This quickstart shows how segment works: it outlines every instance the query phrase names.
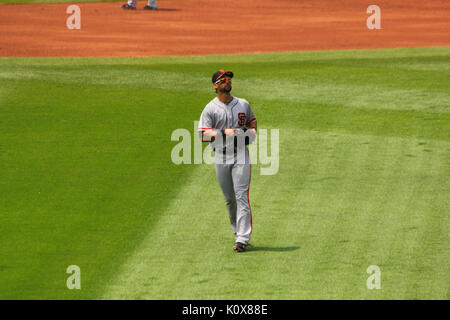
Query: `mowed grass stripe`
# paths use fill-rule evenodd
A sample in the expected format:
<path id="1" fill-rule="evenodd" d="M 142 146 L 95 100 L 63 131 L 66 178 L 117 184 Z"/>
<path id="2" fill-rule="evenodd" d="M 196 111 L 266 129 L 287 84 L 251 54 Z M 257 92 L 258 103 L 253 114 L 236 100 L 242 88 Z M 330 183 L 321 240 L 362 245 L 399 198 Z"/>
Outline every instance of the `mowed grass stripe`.
<path id="1" fill-rule="evenodd" d="M 406 110 L 402 111 L 398 110 L 375 110 L 348 108 L 344 105 L 311 104 L 303 104 L 283 102 L 272 102 L 263 100 L 255 99 L 254 104 L 258 106 L 265 117 L 271 120 L 271 124 L 276 127 L 289 126 L 294 126 L 300 129 L 319 130 L 323 131 L 384 136 L 401 137 L 408 137 L 420 139 L 449 141 L 450 134 L 450 130 L 447 124 L 450 123 L 450 114 L 436 113 L 426 113 L 418 111 Z"/>
<path id="2" fill-rule="evenodd" d="M 331 60 L 328 52 L 318 52 L 315 61 L 306 53 L 297 54 L 296 58 L 288 54 L 281 54 L 277 69 L 273 67 L 273 55 L 256 55 L 259 67 L 265 66 L 265 70 L 257 73 L 253 70 L 254 63 L 248 58 L 232 56 L 226 58 L 232 61 L 239 58 L 245 62 L 226 65 L 236 71 L 233 94 L 245 97 L 258 108 L 260 122 L 268 119 L 276 126 L 284 125 L 306 129 L 320 128 L 324 130 L 375 135 L 384 135 L 444 140 L 449 140 L 450 96 L 448 88 L 448 71 L 444 70 L 450 56 L 443 56 L 449 48 L 436 48 L 431 51 L 424 49 L 424 56 L 415 56 L 416 49 L 411 49 L 412 58 L 394 57 L 409 50 L 384 50 L 385 56 L 380 58 L 380 51 L 374 51 L 372 59 L 367 51 L 351 51 L 356 55 L 365 57 L 360 59 L 343 58 Z M 176 58 L 160 58 L 161 65 L 155 64 L 155 59 L 124 59 L 128 64 L 121 63 L 116 59 L 55 59 L 55 67 L 48 68 L 48 61 L 40 59 L 22 60 L 0 59 L 2 67 L 0 78 L 4 78 L 7 86 L 17 81 L 34 79 L 40 81 L 70 84 L 114 87 L 152 88 L 159 90 L 171 90 L 209 97 L 212 92 L 209 81 L 211 71 L 223 66 L 206 57 L 204 66 L 194 61 L 199 58 L 192 58 L 193 62 L 181 64 Z M 395 65 L 422 64 L 425 69 L 428 61 L 441 65 L 444 71 L 428 70 L 423 71 L 395 69 Z M 117 66 L 111 67 L 111 61 L 116 61 Z M 74 65 L 60 65 L 65 61 Z M 343 53 L 335 52 L 338 57 Z M 186 57 L 179 60 L 186 61 Z"/>
<path id="3" fill-rule="evenodd" d="M 232 67 L 236 74 L 234 80 L 239 91 L 247 97 L 272 101 L 292 102 L 305 104 L 343 106 L 362 109 L 372 109 L 413 110 L 434 113 L 448 113 L 450 109 L 450 96 L 448 88 L 448 77 L 450 61 L 450 49 L 446 47 L 439 48 L 331 51 L 317 52 L 315 56 L 308 52 L 293 55 L 289 53 L 256 55 L 231 55 L 226 58 L 227 67 Z M 142 88 L 171 88 L 175 90 L 198 92 L 209 92 L 207 86 L 211 71 L 225 66 L 217 63 L 218 58 L 204 57 L 179 58 L 125 59 L 55 59 L 52 68 L 48 68 L 48 61 L 40 59 L 24 60 L 0 59 L 0 78 L 15 79 L 38 79 L 48 81 L 52 79 L 61 83 L 77 83 L 113 86 L 131 85 Z M 402 103 L 398 103 L 398 96 L 402 96 Z M 331 61 L 330 56 L 334 55 L 335 59 Z M 122 76 L 125 71 L 127 77 Z M 115 66 L 111 68 L 113 61 Z"/>
<path id="4" fill-rule="evenodd" d="M 404 147 L 409 147 L 402 167 L 397 170 L 398 187 L 395 194 L 390 194 L 388 205 L 385 209 L 387 222 L 388 220 L 395 236 L 390 244 L 389 256 L 385 263 L 387 284 L 392 279 L 398 279 L 400 285 L 392 286 L 386 286 L 386 290 L 397 291 L 401 294 L 403 299 L 425 299 L 429 296 L 440 296 L 438 292 L 432 293 L 430 289 L 435 278 L 445 279 L 446 275 L 441 272 L 434 272 L 435 268 L 442 268 L 442 266 L 433 266 L 421 267 L 419 261 L 423 262 L 434 258 L 433 248 L 425 241 L 424 237 L 430 240 L 443 237 L 438 228 L 430 228 L 430 222 L 440 220 L 445 217 L 445 210 L 436 208 L 434 204 L 444 204 L 447 192 L 440 191 L 443 181 L 441 177 L 445 176 L 445 171 L 432 169 L 436 167 L 442 169 L 442 165 L 449 156 L 448 146 L 436 144 L 423 145 L 418 143 Z M 447 246 L 447 254 L 437 253 L 443 257 L 447 256 L 447 266 L 450 261 L 448 255 L 449 243 L 437 242 L 436 247 L 441 248 Z M 413 289 L 413 286 L 422 288 L 418 291 Z M 414 282 L 410 280 L 418 277 Z"/>
<path id="5" fill-rule="evenodd" d="M 355 287 L 360 285 L 358 276 L 359 272 L 353 269 L 353 265 L 359 263 L 341 259 L 345 252 L 355 245 L 348 238 L 349 227 L 358 221 L 359 215 L 351 209 L 359 203 L 361 194 L 364 190 L 357 174 L 365 167 L 370 156 L 369 150 L 358 137 L 340 136 L 329 134 L 325 140 L 321 157 L 312 169 L 316 175 L 312 181 L 306 182 L 316 195 L 312 202 L 306 201 L 306 211 L 310 211 L 314 216 L 311 228 L 315 230 L 316 239 L 309 257 L 312 268 L 308 269 L 305 279 L 312 279 L 311 283 L 320 284 L 327 296 L 331 298 L 344 297 L 344 287 L 341 280 L 344 273 L 348 283 Z M 317 297 L 313 286 L 309 295 Z M 363 137 L 366 143 L 367 137 Z M 324 234 L 328 236 L 320 236 Z"/>
<path id="6" fill-rule="evenodd" d="M 445 81 L 449 72 L 403 70 L 390 68 L 385 70 L 382 58 L 371 62 L 377 62 L 379 66 L 360 66 L 334 65 L 325 60 L 311 61 L 299 62 L 279 61 L 277 71 L 269 74 L 265 71 L 256 74 L 251 69 L 253 64 L 249 63 L 235 67 L 236 77 L 234 81 L 239 90 L 248 96 L 271 101 L 280 101 L 302 103 L 341 105 L 345 103 L 346 107 L 372 109 L 412 110 L 428 112 L 439 112 L 448 113 L 450 106 L 448 88 Z M 174 90 L 198 92 L 207 92 L 207 74 L 201 72 L 205 65 L 190 73 L 190 68 L 187 64 L 182 72 L 170 65 L 152 66 L 120 65 L 113 69 L 102 65 L 80 68 L 56 67 L 50 70 L 44 66 L 14 66 L 12 73 L 7 66 L 0 73 L 0 78 L 13 79 L 27 79 L 46 80 L 50 79 L 59 83 L 122 86 L 126 84 L 141 88 L 154 88 L 158 89 L 170 87 Z M 430 92 L 434 94 L 419 104 L 419 100 Z M 260 63 L 260 67 L 270 69 L 270 63 Z M 395 98 L 399 96 L 403 96 L 403 103 L 399 104 Z M 218 67 L 211 64 L 207 69 L 214 70 Z M 450 58 L 441 62 L 441 64 L 450 63 Z M 129 72 L 126 78 L 122 76 L 124 72 Z M 391 78 L 386 78 L 386 74 L 392 74 Z M 350 92 L 353 99 L 349 99 Z"/>
<path id="7" fill-rule="evenodd" d="M 397 271 L 403 275 L 406 289 L 405 298 L 410 299 L 424 299 L 428 296 L 437 296 L 448 300 L 450 292 L 450 281 L 440 284 L 438 279 L 446 279 L 448 272 L 448 266 L 450 262 L 450 222 L 448 213 L 450 188 L 448 177 L 444 172 L 448 173 L 450 154 L 449 146 L 442 145 L 425 145 L 421 144 L 418 148 L 420 152 L 409 152 L 421 160 L 414 171 L 414 175 L 418 178 L 415 184 L 415 194 L 411 196 L 408 210 L 405 214 L 405 218 L 402 222 L 402 230 L 409 235 L 408 240 L 403 243 L 397 243 L 398 247 L 407 245 L 410 249 L 407 255 L 398 260 L 412 263 L 407 267 Z M 411 281 L 412 273 L 421 274 L 420 281 Z M 432 160 L 439 157 L 439 163 Z M 408 183 L 408 177 L 405 177 L 406 183 Z M 392 256 L 397 252 L 391 252 Z"/>
<path id="8" fill-rule="evenodd" d="M 426 170 L 428 166 L 438 167 L 441 176 L 446 176 L 446 172 L 442 167 L 449 155 L 448 145 L 444 143 L 432 144 L 433 149 L 445 150 L 437 155 L 431 155 L 420 147 L 421 142 L 412 140 L 374 137 L 361 137 L 363 142 L 372 145 L 370 153 L 368 148 L 360 145 L 359 137 L 355 136 L 340 142 L 328 137 L 329 144 L 337 147 L 341 154 L 328 153 L 334 161 L 330 163 L 325 160 L 310 170 L 320 174 L 327 171 L 343 173 L 341 177 L 328 176 L 328 181 L 323 181 L 319 188 L 318 197 L 310 197 L 315 200 L 303 202 L 305 211 L 315 212 L 318 219 L 307 226 L 317 230 L 326 237 L 316 239 L 310 252 L 317 253 L 310 262 L 312 279 L 296 284 L 302 289 L 313 284 L 323 289 L 319 294 L 317 288 L 311 290 L 306 297 L 353 298 L 357 297 L 376 298 L 382 297 L 397 298 L 406 298 L 402 294 L 406 284 L 417 283 L 422 288 L 430 287 L 430 279 L 447 279 L 445 274 L 436 274 L 431 270 L 426 270 L 427 277 L 423 276 L 424 269 L 414 275 L 416 259 L 423 261 L 421 254 L 415 254 L 413 261 L 407 259 L 415 242 L 421 242 L 420 235 L 429 232 L 425 228 L 426 223 L 434 220 L 435 208 L 430 207 L 421 190 L 422 169 Z M 365 286 L 365 281 L 368 276 L 365 271 L 370 264 L 375 264 L 374 260 L 378 261 L 385 272 L 386 290 L 379 292 L 368 291 Z M 432 193 L 434 203 L 445 204 L 445 194 L 438 188 L 437 193 Z M 403 269 L 403 273 L 409 272 L 406 282 L 402 283 L 402 275 L 388 276 L 394 272 Z M 425 289 L 412 295 L 416 298 L 422 298 L 433 295 Z M 286 230 L 295 223 L 289 219 L 285 226 L 277 226 L 275 230 Z M 426 182 L 427 186 L 441 185 L 438 179 Z M 448 260 L 449 256 L 439 252 L 435 258 Z M 434 229 L 432 234 L 440 239 L 445 235 Z M 413 150 L 419 159 L 412 160 L 408 157 Z M 411 212 L 421 218 L 409 222 Z M 296 203 L 288 197 L 291 192 L 282 198 L 291 203 Z M 443 242 L 437 242 L 435 249 L 447 245 Z M 389 256 L 393 246 L 396 252 L 396 257 Z M 418 232 L 407 232 L 411 224 Z M 297 231 L 307 235 L 310 231 L 306 229 Z M 437 269 L 445 268 L 446 263 L 441 263 Z M 314 189 L 314 184 L 301 189 Z M 326 149 L 330 146 L 325 144 L 318 150 Z M 321 213 L 316 207 L 330 211 Z M 308 206 L 308 202 L 314 202 L 312 209 Z M 411 209 L 416 206 L 420 208 L 416 212 Z M 445 210 L 441 210 L 441 215 L 445 215 Z M 293 178 L 299 184 L 301 180 Z M 327 160 L 326 154 L 321 155 Z M 273 198 L 279 198 L 274 193 Z M 293 186 L 286 185 L 293 190 Z"/>
<path id="9" fill-rule="evenodd" d="M 448 71 L 449 67 L 445 65 L 438 67 L 434 61 L 428 59 L 435 56 L 439 59 L 448 59 L 450 47 L 446 46 L 436 47 L 394 48 L 372 49 L 338 50 L 332 50 L 277 52 L 272 52 L 249 54 L 214 55 L 198 56 L 176 56 L 154 57 L 149 58 L 143 57 L 115 57 L 107 58 L 95 57 L 79 58 L 75 57 L 69 58 L 16 58 L 4 57 L 0 58 L 0 62 L 4 61 L 6 64 L 16 66 L 25 65 L 29 67 L 36 66 L 66 66 L 68 65 L 77 67 L 90 66 L 103 66 L 140 65 L 145 64 L 162 66 L 167 65 L 191 65 L 191 70 L 195 71 L 200 66 L 206 64 L 220 65 L 222 63 L 242 64 L 251 62 L 256 63 L 262 63 L 282 61 L 291 61 L 295 62 L 310 61 L 314 61 L 318 59 L 325 60 L 332 64 L 338 64 L 342 61 L 355 65 L 371 63 L 371 59 L 383 59 L 388 62 L 386 66 L 397 68 L 397 66 L 404 67 L 410 66 L 412 70 L 421 70 Z M 412 62 L 409 58 L 420 59 L 418 64 Z M 263 70 L 254 70 L 255 73 Z"/>
<path id="10" fill-rule="evenodd" d="M 416 270 L 415 265 L 423 256 L 419 253 L 411 260 L 411 247 L 418 245 L 434 212 L 420 196 L 420 190 L 433 185 L 432 180 L 423 186 L 419 183 L 421 170 L 433 165 L 440 169 L 435 173 L 444 175 L 442 164 L 449 155 L 448 150 L 435 154 L 425 152 L 415 139 L 386 138 L 302 131 L 285 128 L 281 147 L 293 151 L 306 140 L 311 149 L 284 154 L 279 174 L 275 176 L 258 176 L 260 166 L 253 166 L 253 183 L 258 185 L 250 193 L 254 215 L 253 247 L 243 255 L 232 253 L 231 246 L 233 241 L 223 201 L 212 166 L 200 166 L 174 202 L 134 256 L 125 266 L 122 275 L 114 282 L 103 298 L 174 299 L 306 299 L 312 298 L 351 299 L 444 297 L 445 286 L 438 292 L 409 290 L 412 282 L 424 289 L 434 284 L 437 276 L 444 280 L 448 276 L 428 270 Z M 378 264 L 382 269 L 384 291 L 369 291 L 366 287 L 366 268 L 372 264 Z M 449 259 L 439 250 L 429 258 L 441 260 Z M 433 148 L 445 150 L 446 143 L 432 143 Z M 270 186 L 270 193 L 261 190 L 263 183 Z M 441 193 L 433 200 L 440 203 L 444 201 Z M 446 266 L 441 264 L 435 268 L 442 270 Z M 411 152 L 415 153 L 415 158 L 407 157 Z M 439 237 L 439 230 L 432 230 Z M 438 248 L 447 244 L 439 243 Z"/>
<path id="11" fill-rule="evenodd" d="M 148 235 L 129 260 L 124 265 L 118 276 L 112 279 L 102 298 L 109 299 L 184 299 L 179 290 L 192 290 L 198 280 L 203 280 L 213 275 L 203 273 L 198 268 L 198 259 L 202 259 L 206 266 L 210 264 L 215 265 L 219 262 L 211 258 L 212 253 L 220 250 L 219 240 L 225 236 L 224 229 L 225 216 L 219 214 L 219 204 L 211 206 L 215 201 L 210 194 L 217 193 L 218 188 L 211 184 L 213 178 L 211 167 L 193 165 L 194 171 L 176 198 L 165 211 L 157 225 L 149 231 Z"/>
<path id="12" fill-rule="evenodd" d="M 398 269 L 398 260 L 391 264 L 387 262 L 386 256 L 395 243 L 400 222 L 395 219 L 404 219 L 405 207 L 415 185 L 405 185 L 400 176 L 408 159 L 406 149 L 414 141 L 384 138 L 379 138 L 371 149 L 371 156 L 366 159 L 366 173 L 363 169 L 356 174 L 364 174 L 359 178 L 363 183 L 365 191 L 362 195 L 361 204 L 351 210 L 361 219 L 355 223 L 353 232 L 349 232 L 349 243 L 361 243 L 360 247 L 355 245 L 343 254 L 342 258 L 352 264 L 355 271 L 359 271 L 361 285 L 356 290 L 346 283 L 344 289 L 347 294 L 360 294 L 370 299 L 381 297 L 384 292 L 389 292 L 391 297 L 402 297 L 390 286 L 399 280 L 388 276 L 392 273 L 392 268 Z M 364 272 L 371 265 L 376 265 L 381 268 L 383 277 L 383 292 L 375 291 L 368 291 L 364 281 L 370 276 Z M 362 263 L 351 263 L 356 260 Z M 373 156 L 377 152 L 377 157 Z"/>
<path id="13" fill-rule="evenodd" d="M 341 281 L 343 276 L 353 287 L 365 284 L 361 277 L 361 272 L 353 268 L 358 261 L 351 262 L 341 257 L 354 245 L 349 239 L 348 229 L 350 225 L 357 225 L 362 214 L 355 210 L 367 194 L 360 173 L 370 173 L 367 169 L 368 164 L 372 162 L 372 156 L 367 141 L 377 140 L 376 137 L 364 136 L 360 137 L 344 135 L 311 133 L 306 132 L 296 135 L 289 131 L 285 134 L 296 139 L 284 147 L 290 149 L 291 154 L 295 153 L 297 145 L 310 145 L 314 147 L 309 150 L 300 149 L 297 154 L 311 153 L 315 155 L 313 162 L 308 168 L 308 176 L 300 176 L 293 178 L 301 188 L 296 188 L 291 184 L 286 186 L 287 197 L 294 197 L 287 200 L 295 204 L 290 211 L 289 217 L 297 216 L 299 229 L 298 233 L 302 235 L 304 255 L 298 259 L 298 265 L 302 267 L 302 277 L 290 280 L 296 285 L 292 289 L 298 296 L 312 298 L 316 297 L 340 298 L 344 297 L 345 287 Z M 291 172 L 300 167 L 298 171 L 304 171 L 299 163 L 288 159 L 285 163 L 285 170 Z M 280 230 L 284 230 L 295 223 L 289 218 L 285 218 L 283 225 L 276 227 Z M 283 293 L 286 298 L 294 298 L 288 293 Z M 317 287 L 323 288 L 317 295 Z M 374 179 L 370 177 L 369 181 Z"/>
<path id="14" fill-rule="evenodd" d="M 189 106 L 195 106 L 198 97 L 165 91 L 69 85 L 30 81 L 8 84 L 11 95 L 2 101 L 0 121 L 3 133 L 0 142 L 1 178 L 0 182 L 1 198 L 0 235 L 3 260 L 0 270 L 1 296 L 5 298 L 92 298 L 97 296 L 109 274 L 115 271 L 133 248 L 147 233 L 148 228 L 157 220 L 161 211 L 174 196 L 189 173 L 189 167 L 174 166 L 170 158 L 171 146 L 169 133 L 180 126 L 192 127 Z M 83 291 L 70 291 L 65 287 L 66 267 L 74 264 L 80 266 L 83 274 Z M 189 101 L 182 110 L 167 101 L 177 99 Z M 161 118 L 161 113 L 169 115 Z"/>
<path id="15" fill-rule="evenodd" d="M 390 251 L 400 242 L 402 247 L 397 254 L 403 256 L 409 252 L 411 244 L 410 235 L 406 229 L 398 230 L 405 223 L 410 223 L 415 226 L 420 225 L 420 221 L 409 222 L 411 211 L 411 198 L 415 196 L 419 203 L 422 199 L 418 198 L 415 171 L 410 167 L 419 165 L 420 160 L 409 161 L 408 153 L 413 149 L 417 149 L 413 141 L 408 141 L 385 139 L 383 146 L 377 145 L 375 150 L 379 153 L 378 157 L 369 156 L 366 160 L 366 170 L 357 170 L 354 175 L 358 180 L 367 181 L 367 184 L 359 185 L 352 194 L 361 194 L 362 198 L 357 202 L 351 197 L 344 202 L 348 205 L 342 209 L 356 219 L 351 219 L 353 226 L 352 232 L 345 232 L 340 224 L 336 232 L 338 237 L 345 234 L 346 238 L 342 239 L 343 244 L 342 249 L 336 252 L 341 260 L 347 262 L 354 273 L 359 273 L 361 285 L 357 288 L 353 287 L 350 282 L 340 286 L 342 292 L 351 295 L 357 293 L 370 298 L 382 296 L 380 291 L 368 291 L 363 283 L 367 275 L 363 271 L 371 264 L 379 265 L 383 272 L 383 289 L 391 295 L 401 298 L 401 294 L 398 290 L 402 275 L 397 273 L 398 270 L 411 268 L 410 261 L 399 259 L 387 258 Z M 371 229 L 379 231 L 376 234 L 366 231 Z M 398 239 L 398 234 L 404 235 Z M 424 219 L 428 218 L 425 213 Z"/>

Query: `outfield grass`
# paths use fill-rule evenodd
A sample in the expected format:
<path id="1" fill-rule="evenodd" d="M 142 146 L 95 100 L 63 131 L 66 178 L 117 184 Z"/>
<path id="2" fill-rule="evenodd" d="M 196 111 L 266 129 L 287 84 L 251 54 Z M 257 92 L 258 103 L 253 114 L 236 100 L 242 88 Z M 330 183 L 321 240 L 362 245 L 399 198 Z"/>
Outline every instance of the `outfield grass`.
<path id="1" fill-rule="evenodd" d="M 0 58 L 0 242 L 0 299 L 75 299 L 112 298 L 137 299 L 385 299 L 450 299 L 448 268 L 449 263 L 450 121 L 450 48 L 337 51 L 197 57 L 141 58 Z M 209 76 L 220 67 L 235 71 L 233 94 L 251 101 L 260 128 L 280 129 L 280 171 L 274 176 L 260 176 L 261 164 L 253 166 L 250 196 L 254 226 L 251 249 L 242 255 L 232 252 L 233 236 L 212 165 L 173 165 L 169 154 L 176 143 L 169 140 L 176 127 L 191 130 L 205 104 L 214 97 Z M 70 264 L 82 267 L 82 290 L 67 290 L 65 270 Z M 378 265 L 381 269 L 381 290 L 366 289 L 367 266 Z"/>

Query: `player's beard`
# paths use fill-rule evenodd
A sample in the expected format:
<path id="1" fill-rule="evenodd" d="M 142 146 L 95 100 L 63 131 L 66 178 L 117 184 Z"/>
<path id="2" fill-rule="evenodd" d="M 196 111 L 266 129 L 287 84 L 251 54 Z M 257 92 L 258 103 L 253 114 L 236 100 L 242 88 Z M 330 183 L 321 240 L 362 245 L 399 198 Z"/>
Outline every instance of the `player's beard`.
<path id="1" fill-rule="evenodd" d="M 232 88 L 231 84 L 230 83 L 229 90 L 227 87 L 223 88 L 222 92 L 227 93 L 231 92 Z"/>

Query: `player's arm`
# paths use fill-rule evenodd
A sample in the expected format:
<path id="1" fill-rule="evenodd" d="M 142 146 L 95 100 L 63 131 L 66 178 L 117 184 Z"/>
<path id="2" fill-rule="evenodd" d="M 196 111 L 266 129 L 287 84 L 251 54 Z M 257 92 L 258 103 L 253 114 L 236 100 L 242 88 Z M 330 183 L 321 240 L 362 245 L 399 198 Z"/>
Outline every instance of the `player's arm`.
<path id="1" fill-rule="evenodd" d="M 234 134 L 234 130 L 231 128 L 223 130 L 209 128 L 202 131 L 202 142 L 213 142 L 218 135 L 224 135 L 233 136 Z"/>
<path id="2" fill-rule="evenodd" d="M 245 143 L 246 145 L 252 143 L 256 138 L 257 122 L 256 117 L 253 112 L 249 103 L 247 101 L 247 117 L 248 121 L 246 122 L 244 131 L 245 131 L 246 138 Z"/>
<path id="3" fill-rule="evenodd" d="M 204 142 L 214 142 L 217 136 L 229 135 L 230 136 L 234 135 L 234 131 L 231 129 L 219 130 L 221 129 L 214 128 L 216 124 L 214 120 L 214 115 L 212 111 L 206 107 L 203 111 L 200 118 L 198 132 L 199 130 L 201 141 Z"/>
<path id="4" fill-rule="evenodd" d="M 248 122 L 247 122 L 246 126 L 247 130 L 249 130 L 254 134 L 252 135 L 256 136 L 257 125 L 257 121 L 255 117 L 252 118 L 254 119 L 252 119 Z"/>
<path id="5" fill-rule="evenodd" d="M 256 135 L 257 126 L 257 122 L 255 118 L 254 120 L 248 123 L 246 127 L 250 130 Z"/>
<path id="6" fill-rule="evenodd" d="M 246 128 L 251 130 L 256 137 L 257 123 L 256 116 L 255 116 L 249 103 L 247 101 L 247 119 L 249 119 L 246 124 Z"/>

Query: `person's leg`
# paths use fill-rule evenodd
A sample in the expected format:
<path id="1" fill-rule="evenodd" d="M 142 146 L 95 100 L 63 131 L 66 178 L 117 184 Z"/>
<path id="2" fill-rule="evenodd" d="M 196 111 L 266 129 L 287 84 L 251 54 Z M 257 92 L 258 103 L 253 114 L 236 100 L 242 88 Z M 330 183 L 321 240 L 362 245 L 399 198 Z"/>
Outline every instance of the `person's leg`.
<path id="1" fill-rule="evenodd" d="M 226 202 L 226 206 L 228 210 L 230 222 L 232 229 L 236 237 L 236 216 L 237 206 L 234 188 L 233 185 L 232 173 L 232 169 L 233 165 L 221 164 L 215 164 L 217 178 Z"/>
<path id="2" fill-rule="evenodd" d="M 250 205 L 249 200 L 249 190 L 251 175 L 251 167 L 249 163 L 245 164 L 235 164 L 232 169 L 232 173 L 233 185 L 235 191 L 235 195 L 237 204 L 236 221 L 236 232 L 237 236 L 236 241 L 247 245 L 250 239 L 251 234 L 252 230 L 252 218 Z"/>
<path id="3" fill-rule="evenodd" d="M 157 4 L 156 0 L 148 0 L 148 5 L 144 6 L 144 9 L 147 10 L 157 10 Z"/>

